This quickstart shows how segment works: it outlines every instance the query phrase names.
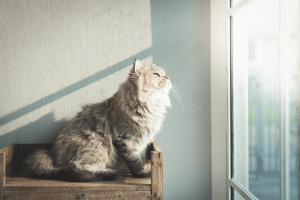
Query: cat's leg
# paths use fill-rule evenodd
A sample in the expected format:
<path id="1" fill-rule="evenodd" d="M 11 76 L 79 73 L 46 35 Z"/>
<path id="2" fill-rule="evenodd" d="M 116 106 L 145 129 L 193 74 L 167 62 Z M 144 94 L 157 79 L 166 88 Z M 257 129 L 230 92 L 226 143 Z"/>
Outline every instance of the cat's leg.
<path id="1" fill-rule="evenodd" d="M 143 164 L 143 166 L 142 170 L 130 170 L 135 172 L 132 172 L 133 176 L 139 178 L 144 178 L 151 177 L 151 164 Z M 132 164 L 128 164 L 131 165 L 132 167 Z"/>
<path id="2" fill-rule="evenodd" d="M 136 156 L 130 156 L 125 159 L 123 158 L 124 159 L 126 163 L 128 168 L 134 177 L 140 178 L 144 178 L 152 176 L 151 175 L 151 164 L 147 164 L 144 162 L 143 162 L 142 158 L 143 157 L 138 154 L 134 155 Z"/>
<path id="3" fill-rule="evenodd" d="M 102 143 L 98 141 L 92 141 L 86 145 L 79 148 L 76 155 L 68 164 L 67 171 L 70 177 L 74 177 L 74 180 L 81 181 L 101 181 L 99 180 L 112 181 L 117 179 L 121 176 L 117 170 L 107 168 L 111 163 L 113 159 L 110 156 L 106 147 L 102 145 Z"/>
<path id="4" fill-rule="evenodd" d="M 129 148 L 124 142 L 117 146 L 119 146 L 118 151 L 121 157 L 122 157 L 126 164 L 128 168 L 134 177 L 143 178 L 150 177 L 151 175 L 151 164 L 146 164 L 146 159 L 145 148 L 143 151 L 139 151 L 136 149 Z"/>

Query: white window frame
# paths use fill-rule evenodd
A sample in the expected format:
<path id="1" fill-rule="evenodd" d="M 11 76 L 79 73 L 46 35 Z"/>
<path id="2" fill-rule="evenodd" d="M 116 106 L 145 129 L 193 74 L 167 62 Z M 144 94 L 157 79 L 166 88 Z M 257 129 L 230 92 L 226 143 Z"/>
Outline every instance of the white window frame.
<path id="1" fill-rule="evenodd" d="M 243 0 L 230 8 L 230 0 L 210 0 L 210 42 L 211 46 L 210 50 L 211 60 L 211 75 L 210 79 L 211 97 L 211 170 L 211 200 L 231 199 L 231 187 L 235 189 L 241 196 L 248 200 L 257 199 L 251 193 L 235 180 L 231 179 L 230 152 L 230 82 L 230 16 L 232 16 L 253 3 L 258 0 Z M 288 143 L 289 139 L 288 134 L 284 134 L 284 121 L 284 114 L 281 114 L 281 132 L 280 141 L 282 152 L 287 152 L 284 154 L 280 154 L 281 158 L 285 156 L 288 157 Z M 288 170 L 284 170 L 288 165 L 288 159 L 281 159 L 280 165 L 281 169 L 281 173 L 280 186 L 282 191 L 287 191 L 288 185 L 282 184 L 289 181 L 289 175 Z M 280 37 L 281 39 L 280 52 L 284 52 L 284 48 L 283 41 L 285 37 L 284 26 L 284 15 L 285 9 L 284 4 L 285 0 L 280 0 L 281 7 L 280 14 Z M 300 78 L 300 19 L 298 20 L 298 75 Z M 286 84 L 285 75 L 281 73 L 280 83 L 282 93 Z M 281 98 L 281 108 L 284 113 L 287 99 Z M 298 121 L 300 121 L 300 93 L 299 91 L 298 96 Z M 280 192 L 281 199 L 288 199 L 289 192 Z M 282 69 L 285 57 L 284 53 L 281 53 L 280 66 Z M 300 123 L 298 123 L 298 147 L 300 147 Z M 300 148 L 298 148 L 298 170 L 300 167 Z M 298 4 L 298 19 L 300 18 L 300 1 Z M 298 77 L 298 87 L 300 91 L 300 79 Z M 300 173 L 298 173 L 298 183 L 300 183 Z M 300 184 L 298 184 L 298 194 L 300 191 Z M 300 199 L 300 194 L 297 198 Z"/>

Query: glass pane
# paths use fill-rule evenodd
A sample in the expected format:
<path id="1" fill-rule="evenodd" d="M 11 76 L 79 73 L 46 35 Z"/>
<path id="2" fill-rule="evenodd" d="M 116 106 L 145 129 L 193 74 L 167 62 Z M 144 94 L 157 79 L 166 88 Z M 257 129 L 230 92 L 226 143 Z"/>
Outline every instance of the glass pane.
<path id="1" fill-rule="evenodd" d="M 232 7 L 236 4 L 242 1 L 243 0 L 231 0 L 231 7 Z"/>
<path id="2" fill-rule="evenodd" d="M 232 121 L 233 141 L 233 177 L 259 199 L 280 199 L 280 180 L 279 155 L 279 73 L 279 0 L 262 0 L 254 3 L 232 17 L 232 92 L 233 96 L 232 109 L 233 117 Z"/>
<path id="3" fill-rule="evenodd" d="M 238 200 L 245 200 L 235 189 L 234 192 L 234 198 L 231 199 Z"/>
<path id="4" fill-rule="evenodd" d="M 290 170 L 289 168 L 290 174 L 290 192 L 289 190 L 291 200 L 297 199 L 297 139 L 297 111 L 296 113 L 297 105 L 297 47 L 297 24 L 298 0 L 286 0 L 286 4 L 288 12 L 287 14 L 289 24 L 288 29 L 288 38 L 287 51 L 288 49 L 287 67 L 289 70 L 288 76 L 289 76 L 289 117 L 290 125 L 289 123 L 290 139 Z"/>

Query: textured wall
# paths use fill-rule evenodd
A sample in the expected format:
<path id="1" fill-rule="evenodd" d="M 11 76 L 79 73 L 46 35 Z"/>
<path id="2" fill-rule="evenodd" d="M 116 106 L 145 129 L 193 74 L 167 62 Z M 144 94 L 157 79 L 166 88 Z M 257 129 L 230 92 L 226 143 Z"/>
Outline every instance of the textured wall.
<path id="1" fill-rule="evenodd" d="M 165 199 L 210 199 L 211 192 L 210 181 L 210 130 L 209 39 L 209 0 L 196 1 L 146 0 L 90 0 L 86 1 L 74 0 L 9 0 L 0 2 L 0 128 L 0 148 L 12 143 L 25 143 L 52 142 L 56 134 L 65 124 L 72 117 L 80 110 L 82 105 L 101 101 L 111 96 L 117 89 L 120 83 L 124 81 L 135 58 L 142 60 L 147 64 L 155 63 L 165 68 L 172 82 L 181 92 L 181 105 L 174 96 L 171 97 L 172 107 L 168 112 L 163 128 L 157 137 L 160 146 L 164 153 L 164 171 Z"/>
<path id="2" fill-rule="evenodd" d="M 54 1 L 28 0 L 18 1 L 1 1 L 0 8 L 0 34 L 1 94 L 0 105 L 1 115 L 0 124 L 1 146 L 14 142 L 45 142 L 53 139 L 53 135 L 63 124 L 80 110 L 82 105 L 101 101 L 113 95 L 121 82 L 125 80 L 129 71 L 128 66 L 134 63 L 134 58 L 146 59 L 148 63 L 152 63 L 152 56 L 148 53 L 147 55 L 140 53 L 152 46 L 151 29 L 151 18 L 150 1 L 108 1 L 87 1 L 83 2 L 79 0 L 62 0 Z"/>
<path id="3" fill-rule="evenodd" d="M 183 108 L 173 96 L 172 100 L 172 107 L 168 113 L 164 128 L 158 136 L 157 139 L 164 154 L 164 179 L 166 199 L 189 199 L 202 200 L 211 199 L 211 160 L 210 125 L 210 31 L 209 19 L 210 4 L 209 0 L 182 1 L 172 0 L 168 1 L 154 0 L 151 3 L 152 13 L 151 11 L 152 21 L 153 55 L 154 61 L 163 66 L 167 66 L 167 71 L 173 84 L 181 91 L 181 100 Z"/>

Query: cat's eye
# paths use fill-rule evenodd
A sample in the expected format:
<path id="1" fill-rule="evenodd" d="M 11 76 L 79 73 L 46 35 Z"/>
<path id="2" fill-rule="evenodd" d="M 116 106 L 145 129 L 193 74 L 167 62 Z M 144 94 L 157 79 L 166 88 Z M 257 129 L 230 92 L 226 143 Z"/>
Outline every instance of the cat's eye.
<path id="1" fill-rule="evenodd" d="M 157 73 L 154 73 L 154 75 L 159 76 L 161 76 Z"/>

